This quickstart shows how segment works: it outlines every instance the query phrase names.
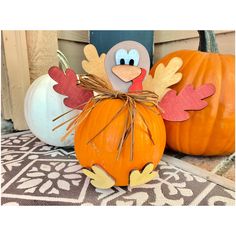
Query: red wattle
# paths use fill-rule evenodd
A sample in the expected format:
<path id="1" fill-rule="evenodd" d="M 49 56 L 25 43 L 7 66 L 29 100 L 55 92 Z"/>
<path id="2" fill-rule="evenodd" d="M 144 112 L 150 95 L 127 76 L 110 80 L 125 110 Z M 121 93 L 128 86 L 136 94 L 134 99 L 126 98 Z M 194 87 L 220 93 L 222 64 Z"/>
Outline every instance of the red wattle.
<path id="1" fill-rule="evenodd" d="M 139 90 L 143 90 L 142 82 L 144 79 L 146 74 L 146 70 L 142 68 L 141 69 L 141 74 L 139 76 L 132 80 L 132 84 L 129 88 L 129 92 L 137 91 Z"/>

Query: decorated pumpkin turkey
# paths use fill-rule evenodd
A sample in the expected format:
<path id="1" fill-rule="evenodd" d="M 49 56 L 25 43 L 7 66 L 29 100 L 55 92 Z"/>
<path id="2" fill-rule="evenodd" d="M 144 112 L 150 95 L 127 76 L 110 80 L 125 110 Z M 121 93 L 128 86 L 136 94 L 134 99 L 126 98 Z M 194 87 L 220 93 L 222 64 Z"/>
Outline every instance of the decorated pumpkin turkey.
<path id="1" fill-rule="evenodd" d="M 181 80 L 181 73 L 177 73 L 182 64 L 182 60 L 176 57 L 171 59 L 165 68 L 163 64 L 156 69 L 154 77 L 149 76 L 150 59 L 147 51 L 142 44 L 132 41 L 124 41 L 111 48 L 107 54 L 98 55 L 96 48 L 92 45 L 87 45 L 84 50 L 86 58 L 81 64 L 88 75 L 81 75 L 77 85 L 98 93 L 87 104 L 80 115 L 74 118 L 67 127 L 67 132 L 63 139 L 75 129 L 75 152 L 80 163 L 84 168 L 84 173 L 91 178 L 91 184 L 99 188 L 109 188 L 113 186 L 134 186 L 146 183 L 156 176 L 155 168 L 159 162 L 163 154 L 166 143 L 165 127 L 163 119 L 174 120 L 186 120 L 190 117 L 186 110 L 201 110 L 208 104 L 201 100 L 214 94 L 214 86 L 210 84 L 203 85 L 196 89 L 191 85 L 187 86 L 177 95 L 174 90 L 167 88 Z M 77 75 L 69 68 L 64 74 L 58 67 L 52 67 L 49 71 L 49 75 L 57 82 L 62 91 L 64 86 L 62 82 Z M 75 100 L 74 96 L 68 95 L 67 100 Z"/>

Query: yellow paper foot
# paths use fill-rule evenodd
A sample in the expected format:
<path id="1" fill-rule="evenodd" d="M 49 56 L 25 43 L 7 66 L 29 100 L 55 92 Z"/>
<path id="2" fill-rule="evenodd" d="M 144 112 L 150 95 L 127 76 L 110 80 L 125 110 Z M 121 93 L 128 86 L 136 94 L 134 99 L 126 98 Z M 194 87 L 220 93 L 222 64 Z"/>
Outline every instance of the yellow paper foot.
<path id="1" fill-rule="evenodd" d="M 83 173 L 89 177 L 90 179 L 91 177 L 91 183 L 94 187 L 102 189 L 106 189 L 110 188 L 115 185 L 115 180 L 103 169 L 99 166 L 97 165 L 93 165 L 92 168 L 93 172 L 87 169 L 83 169 Z"/>
<path id="2" fill-rule="evenodd" d="M 144 184 L 150 181 L 156 177 L 157 173 L 156 171 L 153 171 L 154 167 L 155 166 L 151 163 L 150 163 L 146 165 L 142 172 L 141 172 L 138 170 L 133 170 L 130 175 L 130 187 Z"/>

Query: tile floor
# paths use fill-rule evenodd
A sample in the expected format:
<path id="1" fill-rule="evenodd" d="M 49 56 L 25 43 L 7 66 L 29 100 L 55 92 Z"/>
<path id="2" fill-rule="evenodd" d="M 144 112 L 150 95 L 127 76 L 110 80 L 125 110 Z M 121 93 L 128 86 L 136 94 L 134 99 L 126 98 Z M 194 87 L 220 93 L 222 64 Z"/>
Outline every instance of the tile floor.
<path id="1" fill-rule="evenodd" d="M 187 162 L 193 165 L 197 166 L 201 168 L 225 177 L 231 180 L 235 181 L 235 155 L 233 154 L 229 157 L 228 156 L 214 157 L 203 157 L 189 156 L 182 153 L 175 152 L 167 149 L 166 153 L 177 158 Z M 2 125 L 1 129 L 1 133 L 4 134 L 15 132 L 12 125 L 11 121 L 6 121 L 2 119 L 1 118 Z"/>

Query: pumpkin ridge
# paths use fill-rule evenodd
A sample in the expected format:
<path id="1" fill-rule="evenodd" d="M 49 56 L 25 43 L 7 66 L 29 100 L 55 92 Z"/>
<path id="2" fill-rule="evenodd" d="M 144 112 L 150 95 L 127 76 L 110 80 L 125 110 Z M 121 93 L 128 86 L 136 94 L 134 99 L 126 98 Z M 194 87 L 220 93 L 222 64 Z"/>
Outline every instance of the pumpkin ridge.
<path id="1" fill-rule="evenodd" d="M 210 138 L 214 133 L 214 129 L 216 121 L 216 119 L 214 119 L 211 123 L 207 118 L 207 129 L 210 130 L 209 135 L 205 136 L 206 138 L 203 143 L 202 145 L 205 144 L 205 146 L 206 147 L 202 148 L 202 155 L 204 155 L 208 149 L 209 145 L 211 145 Z M 207 66 L 209 65 L 209 61 L 212 60 L 212 56 L 218 55 L 220 54 L 216 53 L 210 53 L 206 53 L 206 54 L 208 58 L 207 62 L 203 69 L 204 73 L 198 86 L 208 83 L 207 78 L 208 80 L 207 71 Z M 219 106 L 219 101 L 218 103 L 217 101 L 217 105 L 215 109 L 214 107 L 210 110 L 213 110 L 217 117 Z M 220 92 L 217 100 L 218 102 L 219 100 L 220 96 Z M 217 93 L 214 94 L 214 99 L 216 99 L 216 95 Z M 217 81 L 217 89 L 218 87 L 218 79 Z M 208 107 L 205 109 L 209 109 Z M 220 82 L 221 84 L 221 79 Z M 220 62 L 221 64 L 221 61 Z M 206 110 L 205 111 L 206 113 Z"/>
<path id="2" fill-rule="evenodd" d="M 197 67 L 197 69 L 195 69 L 196 72 L 193 77 L 199 79 L 196 81 L 191 81 L 192 84 L 193 82 L 194 87 L 197 87 L 202 85 L 207 77 L 205 74 L 206 73 L 206 69 L 210 59 L 209 54 L 200 52 L 198 52 L 194 55 L 196 55 L 199 57 L 194 59 L 196 60 L 194 61 L 198 62 Z M 189 153 L 191 153 L 190 149 L 191 150 L 195 145 L 195 141 L 193 137 L 191 140 L 191 134 L 195 134 L 198 133 L 198 128 L 192 125 L 192 121 L 194 124 L 194 122 L 198 123 L 199 113 L 200 111 L 190 111 L 190 116 L 191 114 L 190 120 L 186 121 L 186 123 L 181 126 L 185 128 L 183 129 L 188 131 L 188 134 L 187 138 L 185 142 L 183 142 L 184 148 L 183 146 L 182 150 L 188 150 Z M 204 153 L 206 149 L 204 148 L 200 148 L 202 149 L 197 151 L 200 153 L 197 155 L 200 155 Z M 184 137 L 180 137 L 181 140 Z M 194 68 L 196 67 L 194 64 Z M 205 127 L 205 124 L 201 124 L 204 125 Z"/>
<path id="3" fill-rule="evenodd" d="M 179 146 L 181 146 L 180 138 L 179 138 L 181 134 L 180 131 L 182 122 L 178 122 L 178 125 L 176 127 L 176 133 L 177 133 L 175 137 L 175 141 L 177 144 L 177 146 L 181 148 L 181 149 L 183 148 Z M 190 63 L 192 59 L 193 59 L 196 54 L 195 51 L 192 51 L 192 54 L 187 62 L 184 60 L 183 60 L 184 62 L 184 64 L 181 68 L 181 72 L 185 66 L 189 63 Z M 190 52 L 186 50 L 185 52 Z M 188 54 L 185 55 L 188 57 Z"/>
<path id="4" fill-rule="evenodd" d="M 223 146 L 222 144 L 222 149 L 220 151 L 224 153 L 228 153 L 228 154 L 230 153 L 226 151 L 232 148 L 229 147 L 234 146 L 234 138 L 232 138 L 228 143 L 226 139 Z M 227 63 L 227 59 L 226 61 L 227 57 L 226 56 L 222 56 L 224 57 L 221 57 L 221 61 L 222 65 L 228 64 Z M 224 66 L 222 66 L 224 73 L 228 72 L 227 71 L 227 67 L 224 68 Z M 234 132 L 233 130 L 232 136 L 234 136 Z M 220 79 L 221 85 L 222 83 L 222 82 Z M 222 85 L 221 87 L 222 90 Z"/>
<path id="5" fill-rule="evenodd" d="M 202 73 L 196 73 L 194 77 L 194 78 L 198 78 L 198 82 L 197 80 L 196 83 L 194 83 L 195 88 L 196 87 L 200 86 L 205 83 L 205 80 L 207 80 L 206 71 L 206 69 L 209 63 L 210 57 L 208 53 L 200 52 L 198 52 L 198 55 L 201 55 L 202 60 L 200 64 L 199 62 L 199 67 L 198 71 Z M 188 121 L 188 124 L 192 124 L 192 122 L 198 122 L 198 117 L 200 114 L 198 113 L 202 111 L 198 111 L 193 113 L 196 114 L 190 117 L 191 121 Z M 201 148 L 201 152 L 198 154 L 200 155 L 204 154 L 206 150 L 207 145 L 208 147 L 208 142 L 204 142 L 206 143 L 206 146 L 203 148 Z M 190 130 L 189 134 L 194 133 L 195 133 L 197 127 L 191 126 L 189 130 Z M 191 149 L 196 145 L 193 144 L 195 143 L 191 144 Z M 206 125 L 204 124 L 203 124 L 204 126 Z M 190 146 L 188 146 L 189 147 L 190 149 Z M 200 53 L 202 54 L 199 54 Z"/>
<path id="6" fill-rule="evenodd" d="M 184 60 L 183 59 L 184 63 L 180 69 L 181 72 L 192 60 L 196 54 L 196 51 L 189 50 L 183 50 L 187 53 L 190 51 L 192 52 L 192 55 L 190 55 L 190 58 L 188 54 L 186 55 L 188 58 L 188 60 L 186 60 L 188 61 Z"/>
<path id="7" fill-rule="evenodd" d="M 40 93 L 42 101 L 43 99 L 43 104 L 45 105 L 44 109 L 46 109 L 45 115 L 46 114 L 47 114 L 47 118 L 48 118 L 48 114 L 50 114 L 50 109 L 47 108 L 49 108 L 47 101 L 49 101 L 48 97 L 49 95 L 48 91 L 46 90 L 41 90 Z M 42 128 L 43 132 L 47 133 L 46 130 L 50 130 L 50 122 L 52 122 L 51 120 L 45 124 L 42 127 L 41 125 L 41 130 Z M 46 82 L 41 80 L 40 84 L 42 85 L 43 81 L 45 83 L 45 87 L 52 87 L 50 86 L 50 82 L 48 79 Z M 39 136 L 40 138 L 43 136 Z M 48 140 L 48 135 L 47 138 Z"/>
<path id="8" fill-rule="evenodd" d="M 215 109 L 215 114 L 216 114 L 215 118 L 212 123 L 211 126 L 211 131 L 209 136 L 208 134 L 208 138 L 206 143 L 205 141 L 205 147 L 204 154 L 207 149 L 208 149 L 209 145 L 212 145 L 211 142 L 212 139 L 211 139 L 214 133 L 213 131 L 215 127 L 216 121 L 218 120 L 219 112 L 219 101 L 221 96 L 222 84 L 222 80 L 220 79 L 218 79 L 217 82 L 218 97 L 216 92 L 214 95 L 215 100 L 217 95 L 217 105 Z M 223 66 L 222 67 L 222 62 L 220 54 L 216 53 L 218 54 L 214 54 L 217 56 L 219 62 L 219 66 L 216 68 L 219 68 L 220 72 L 220 74 L 222 74 Z M 204 83 L 206 82 L 204 81 L 203 81 Z M 218 85 L 219 83 L 219 87 Z M 208 126 L 209 128 L 209 125 Z"/>
<path id="9" fill-rule="evenodd" d="M 182 122 L 178 122 L 178 125 L 176 127 L 176 132 L 175 141 L 177 145 L 180 149 L 183 149 L 180 141 L 180 136 L 182 136 L 181 132 L 180 131 L 182 127 Z M 188 58 L 189 54 L 188 56 L 189 51 L 193 52 L 192 53 L 186 62 L 183 57 L 183 59 L 184 63 L 180 70 L 180 73 L 190 62 L 191 64 L 191 62 L 196 55 L 196 52 L 194 51 L 189 50 L 185 50 L 187 51 L 183 51 L 187 53 L 185 54 Z M 189 136 L 187 133 L 187 138 L 189 141 Z"/>
<path id="10" fill-rule="evenodd" d="M 203 54 L 195 53 L 195 56 L 201 57 L 200 58 L 192 58 L 192 62 L 195 59 L 195 60 L 197 63 L 198 61 L 197 66 L 193 66 L 197 69 L 195 71 L 194 77 L 200 77 L 201 79 L 204 78 L 204 71 L 206 70 L 201 70 L 202 66 L 206 67 L 209 58 L 207 54 Z M 192 146 L 192 140 L 195 138 L 191 139 L 191 134 L 195 134 L 194 133 L 192 130 L 196 127 L 192 126 L 191 120 L 187 120 L 189 121 L 186 121 L 185 128 L 184 130 L 187 130 L 186 139 L 185 137 L 186 142 L 184 143 L 182 143 L 185 147 L 182 146 L 181 149 L 183 150 L 187 148 L 189 153 L 189 151 L 190 146 Z M 190 115 L 190 119 L 194 119 L 194 118 L 196 115 L 196 111 L 189 111 Z M 195 84 L 194 85 L 195 88 L 199 86 Z M 194 81 L 191 81 L 191 85 L 193 82 Z M 201 86 L 202 82 L 202 81 L 200 83 Z M 200 63 L 199 61 L 200 59 Z M 183 138 L 182 136 L 181 138 Z M 180 141 L 180 138 L 179 139 Z"/>
<path id="11" fill-rule="evenodd" d="M 188 120 L 189 121 L 185 121 L 185 123 L 181 122 L 178 122 L 178 130 L 176 135 L 175 142 L 179 149 L 182 150 L 186 150 L 186 147 L 189 153 L 189 144 L 191 141 L 192 136 L 190 134 L 192 133 L 188 131 L 192 129 L 191 128 L 192 126 L 190 121 Z M 196 64 L 196 68 L 194 72 L 194 77 L 196 77 L 199 73 L 200 72 L 199 68 L 201 68 L 202 63 L 206 61 L 206 58 L 207 54 L 200 54 L 197 52 L 197 54 L 195 50 L 190 59 L 186 62 L 188 63 L 184 63 L 184 66 L 192 62 L 195 62 L 194 65 Z M 193 112 L 189 110 L 191 117 L 190 119 L 194 119 Z M 189 82 L 188 83 L 188 78 L 186 77 L 187 84 L 193 83 L 193 81 Z M 181 139 L 183 139 L 183 135 L 185 138 L 184 137 L 185 142 L 181 142 Z M 202 59 L 200 64 L 198 61 L 198 59 Z M 184 74 L 183 76 L 183 80 L 185 80 Z M 181 68 L 181 72 L 182 70 L 184 68 Z M 181 86 L 181 90 L 182 88 L 184 86 Z M 180 83 L 181 85 L 181 80 Z M 194 86 L 195 88 L 195 83 Z M 184 130 L 183 128 L 184 125 Z M 182 132 L 179 131 L 181 130 Z"/>
<path id="12" fill-rule="evenodd" d="M 224 149 L 222 149 L 224 153 L 231 154 L 228 152 L 227 151 L 232 145 L 235 149 L 235 140 L 233 139 L 229 140 L 232 141 L 225 144 L 227 145 L 224 145 Z"/>
<path id="13" fill-rule="evenodd" d="M 49 95 L 50 95 L 46 90 L 43 92 L 47 94 L 44 95 L 43 93 L 42 97 L 44 98 L 44 102 L 46 109 L 46 114 L 50 114 L 50 110 L 48 105 L 47 107 L 47 101 L 49 101 Z M 51 119 L 48 123 L 47 121 L 47 130 L 50 130 L 50 122 L 52 122 Z M 46 87 L 49 87 L 50 85 L 50 83 L 48 79 Z M 55 106 L 59 104 L 55 103 Z M 60 115 L 59 113 L 58 115 Z"/>
<path id="14" fill-rule="evenodd" d="M 224 146 L 224 153 L 231 154 L 226 150 L 232 150 L 232 148 L 229 147 L 233 147 L 233 150 L 235 149 L 235 118 L 234 120 L 234 128 L 231 133 L 233 138 L 230 139 L 231 142 L 226 142 L 226 144 Z M 235 58 L 230 55 L 225 55 L 223 58 L 225 62 L 226 66 L 228 62 L 232 60 L 232 64 L 235 65 Z M 233 102 L 234 100 L 234 108 L 233 113 L 235 113 L 235 91 L 234 89 L 233 98 L 234 96 Z M 234 74 L 235 72 L 235 68 L 234 66 L 233 73 Z M 227 69 L 229 70 L 228 67 Z M 235 75 L 234 78 L 235 80 Z M 234 84 L 235 86 L 235 81 Z"/>

